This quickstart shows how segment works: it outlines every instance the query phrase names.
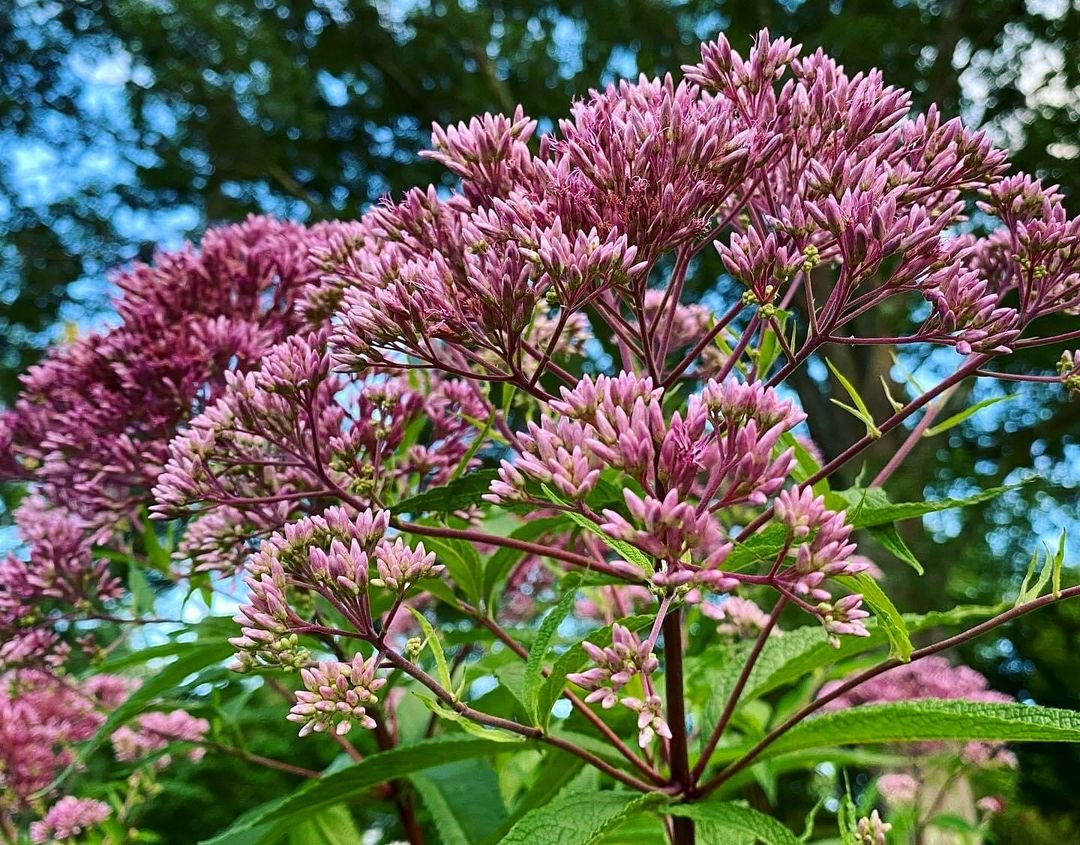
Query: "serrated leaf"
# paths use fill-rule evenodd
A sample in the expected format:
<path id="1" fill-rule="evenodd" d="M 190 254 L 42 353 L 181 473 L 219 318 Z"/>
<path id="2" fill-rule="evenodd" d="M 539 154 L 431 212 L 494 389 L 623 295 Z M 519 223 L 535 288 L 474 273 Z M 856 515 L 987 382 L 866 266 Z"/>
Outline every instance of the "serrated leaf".
<path id="1" fill-rule="evenodd" d="M 491 835 L 485 845 L 501 842 L 506 833 L 527 813 L 534 809 L 551 803 L 559 793 L 584 768 L 584 760 L 574 755 L 549 750 L 536 770 L 533 783 L 518 801 L 500 828 Z"/>
<path id="2" fill-rule="evenodd" d="M 744 540 L 733 544 L 733 548 L 724 562 L 724 570 L 732 572 L 738 572 L 755 563 L 771 562 L 784 546 L 787 536 L 787 527 L 774 521 Z"/>
<path id="3" fill-rule="evenodd" d="M 447 690 L 452 690 L 452 678 L 439 637 L 423 613 L 406 603 L 405 608 L 415 617 L 425 636 L 424 646 L 430 645 L 435 659 L 439 683 Z"/>
<path id="4" fill-rule="evenodd" d="M 890 655 L 906 662 L 910 660 L 913 648 L 905 621 L 893 603 L 874 580 L 864 573 L 853 576 L 839 576 L 837 580 L 854 593 L 861 594 L 865 603 L 873 610 L 890 641 Z"/>
<path id="5" fill-rule="evenodd" d="M 340 805 L 327 809 L 301 821 L 298 825 L 290 830 L 286 839 L 287 845 L 353 845 L 362 840 L 362 835 L 357 829 L 349 812 L 344 806 Z"/>
<path id="6" fill-rule="evenodd" d="M 844 792 L 840 800 L 838 811 L 838 826 L 842 845 L 863 845 L 862 838 L 858 832 L 858 812 L 850 791 L 850 787 L 845 776 Z"/>
<path id="7" fill-rule="evenodd" d="M 1060 709 L 1008 703 L 991 703 L 954 700 L 921 699 L 879 704 L 865 704 L 855 708 L 834 710 L 805 720 L 777 740 L 762 757 L 770 757 L 797 750 L 844 745 L 931 741 L 1080 742 L 1080 712 Z"/>
<path id="8" fill-rule="evenodd" d="M 383 783 L 452 762 L 505 752 L 512 747 L 501 743 L 464 736 L 457 735 L 426 739 L 413 745 L 399 747 L 366 757 L 362 762 L 313 781 L 308 781 L 291 794 L 264 804 L 246 813 L 232 825 L 209 840 L 204 841 L 203 845 L 238 845 L 246 840 L 245 835 L 259 826 L 277 824 L 286 828 L 296 825 L 313 812 L 351 800 L 360 794 Z"/>
<path id="9" fill-rule="evenodd" d="M 576 595 L 576 585 L 568 590 L 552 610 L 544 617 L 528 655 L 522 687 L 523 702 L 533 723 L 539 725 L 546 725 L 550 711 L 541 712 L 539 708 L 540 693 L 543 680 L 544 659 L 555 637 L 559 626 L 571 611 Z"/>
<path id="10" fill-rule="evenodd" d="M 986 399 L 976 403 L 960 412 L 951 416 L 940 423 L 927 429 L 922 436 L 928 438 L 936 436 L 962 423 L 981 410 L 1004 401 L 1008 401 L 1016 398 L 1019 394 L 1011 394 Z"/>
<path id="11" fill-rule="evenodd" d="M 874 526 L 867 529 L 873 538 L 884 548 L 900 560 L 908 564 L 920 575 L 924 575 L 924 568 L 904 541 L 894 524 L 885 524 L 887 525 Z"/>
<path id="12" fill-rule="evenodd" d="M 635 793 L 606 791 L 602 792 L 576 792 L 560 796 L 549 804 L 526 813 L 510 830 L 501 841 L 501 845 L 588 845 L 596 841 L 605 833 L 632 816 L 665 799 L 661 794 L 639 795 Z"/>
<path id="13" fill-rule="evenodd" d="M 448 513 L 483 504 L 482 496 L 488 492 L 492 481 L 499 477 L 496 469 L 481 469 L 473 471 L 454 480 L 443 486 L 431 489 L 400 501 L 391 507 L 391 511 L 396 514 Z"/>
<path id="14" fill-rule="evenodd" d="M 680 804 L 664 807 L 661 812 L 666 815 L 675 815 L 690 818 L 697 822 L 715 824 L 731 831 L 736 831 L 754 836 L 766 845 L 799 845 L 799 841 L 795 834 L 775 819 L 740 803 L 711 801 L 704 801 L 687 804 Z"/>
<path id="15" fill-rule="evenodd" d="M 788 685 L 798 682 L 820 667 L 834 665 L 841 661 L 883 646 L 889 642 L 885 629 L 876 618 L 868 620 L 869 637 L 841 637 L 839 649 L 832 647 L 821 625 L 809 625 L 786 631 L 781 635 L 770 637 L 765 644 L 748 680 L 741 700 L 748 702 Z M 720 644 L 711 647 L 701 654 L 687 660 L 687 675 L 691 683 L 697 678 L 708 687 L 708 707 L 712 709 L 711 718 L 715 720 L 731 692 L 752 646 L 752 642 L 741 642 L 719 655 Z M 935 627 L 944 627 L 992 617 L 1004 609 L 1004 605 L 989 606 L 963 606 L 947 611 L 919 615 L 909 614 L 903 617 L 909 633 Z"/>
<path id="16" fill-rule="evenodd" d="M 495 772 L 486 760 L 474 758 L 433 768 L 411 776 L 411 780 L 431 815 L 442 845 L 481 845 L 504 823 L 506 813 Z"/>

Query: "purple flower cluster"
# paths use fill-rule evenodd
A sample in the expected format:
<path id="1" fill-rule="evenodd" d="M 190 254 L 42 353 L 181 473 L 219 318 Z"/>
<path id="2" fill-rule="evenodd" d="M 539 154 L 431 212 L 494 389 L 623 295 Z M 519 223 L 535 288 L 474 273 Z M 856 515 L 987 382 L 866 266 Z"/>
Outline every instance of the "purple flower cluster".
<path id="1" fill-rule="evenodd" d="M 430 378 L 422 392 L 402 377 L 375 374 L 355 382 L 332 373 L 324 330 L 302 336 L 294 336 L 269 350 L 259 370 L 244 374 L 226 373 L 224 394 L 171 443 L 169 459 L 155 486 L 153 513 L 161 517 L 195 514 L 183 547 L 203 570 L 237 564 L 246 551 L 244 541 L 254 534 L 281 526 L 294 511 L 344 490 L 364 503 L 404 495 L 417 477 L 430 487 L 444 483 L 466 455 L 478 421 L 488 410 L 476 386 L 462 380 Z M 429 440 L 415 443 L 416 425 L 427 421 L 432 425 Z"/>
<path id="2" fill-rule="evenodd" d="M 122 596 L 121 584 L 110 572 L 106 561 L 95 557 L 92 547 L 90 527 L 70 511 L 50 507 L 42 495 L 32 495 L 15 510 L 15 521 L 29 552 L 27 560 L 11 554 L 0 561 L 0 668 L 45 663 L 58 664 L 65 660 L 70 648 L 51 628 L 58 615 L 75 610 L 84 616 L 93 608 L 100 608 Z"/>
<path id="3" fill-rule="evenodd" d="M 42 669 L 17 669 L 0 674 L 0 821 L 7 831 L 18 817 L 42 815 L 41 798 L 55 796 L 55 783 L 59 775 L 78 761 L 78 745 L 96 736 L 108 717 L 138 685 L 132 679 L 106 674 L 93 675 L 83 681 Z M 133 726 L 123 725 L 110 736 L 118 760 L 139 764 L 148 755 L 164 751 L 172 742 L 201 743 L 209 729 L 209 723 L 182 710 L 167 712 L 147 712 L 138 717 Z M 64 841 L 109 816 L 107 805 L 69 795 L 60 799 L 31 828 L 32 842 Z M 201 759 L 202 748 L 190 749 L 191 760 Z M 158 757 L 157 767 L 169 762 L 167 757 Z"/>
<path id="4" fill-rule="evenodd" d="M 560 398 L 549 403 L 550 413 L 518 435 L 515 460 L 504 460 L 487 499 L 500 503 L 521 501 L 550 505 L 542 489 L 547 484 L 584 514 L 593 516 L 586 501 L 605 468 L 619 470 L 634 483 L 623 490 L 626 513 L 608 508 L 598 517 L 601 529 L 613 538 L 631 543 L 658 562 L 651 579 L 656 586 L 679 587 L 692 584 L 716 590 L 730 589 L 739 583 L 720 569 L 731 547 L 716 514 L 743 505 L 763 505 L 781 489 L 794 463 L 794 450 L 778 448 L 780 437 L 806 417 L 800 410 L 760 384 L 708 381 L 701 392 L 690 397 L 684 414 L 677 411 L 669 417 L 662 408 L 663 390 L 654 387 L 652 381 L 625 372 L 616 377 L 585 377 L 574 388 L 562 387 Z"/>

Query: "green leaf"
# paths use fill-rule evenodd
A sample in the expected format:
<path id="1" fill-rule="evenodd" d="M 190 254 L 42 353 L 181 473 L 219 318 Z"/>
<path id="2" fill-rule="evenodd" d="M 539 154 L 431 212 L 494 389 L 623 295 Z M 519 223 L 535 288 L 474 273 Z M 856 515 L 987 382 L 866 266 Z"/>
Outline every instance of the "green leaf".
<path id="1" fill-rule="evenodd" d="M 825 358 L 828 369 L 839 382 L 854 403 L 855 407 L 845 404 L 834 398 L 830 398 L 831 402 L 847 411 L 864 423 L 870 436 L 876 439 L 882 436 L 867 405 L 854 387 L 832 363 L 829 359 Z"/>
<path id="2" fill-rule="evenodd" d="M 768 639 L 752 671 L 742 698 L 742 702 L 748 702 L 779 688 L 798 682 L 820 667 L 828 666 L 877 648 L 889 642 L 885 628 L 875 619 L 870 619 L 868 626 L 870 637 L 843 637 L 839 648 L 832 647 L 821 625 L 809 625 L 789 630 Z M 700 655 L 688 659 L 687 674 L 692 684 L 697 678 L 708 687 L 708 706 L 716 709 L 713 718 L 719 715 L 752 648 L 752 642 L 742 642 L 733 648 L 726 644 L 712 646 Z M 1005 605 L 991 606 L 961 606 L 952 610 L 921 615 L 908 614 L 903 617 L 908 631 L 913 632 L 933 627 L 945 627 L 988 618 L 1002 611 Z"/>
<path id="3" fill-rule="evenodd" d="M 131 594 L 131 613 L 134 618 L 146 613 L 153 613 L 155 602 L 155 594 L 142 570 L 134 560 L 129 560 L 128 581 L 129 590 Z"/>
<path id="4" fill-rule="evenodd" d="M 81 747 L 75 761 L 57 777 L 53 784 L 58 784 L 107 739 L 116 729 L 135 716 L 145 711 L 150 702 L 176 690 L 189 677 L 212 665 L 219 663 L 234 653 L 235 648 L 226 641 L 197 641 L 193 643 L 184 643 L 179 657 L 163 667 L 156 669 L 127 699 L 111 712 L 93 737 Z"/>
<path id="5" fill-rule="evenodd" d="M 777 740 L 764 754 L 769 757 L 796 750 L 841 745 L 933 741 L 1005 741 L 1080 742 L 1080 712 L 1051 708 L 1008 703 L 988 703 L 957 700 L 922 699 L 860 706 L 856 708 L 835 710 L 805 720 Z"/>
<path id="6" fill-rule="evenodd" d="M 858 832 L 858 813 L 845 773 L 844 782 L 844 793 L 840 800 L 838 811 L 838 826 L 842 845 L 862 845 L 862 838 Z"/>
<path id="7" fill-rule="evenodd" d="M 442 646 L 437 634 L 422 612 L 411 606 L 406 604 L 406 608 L 416 619 L 425 636 L 424 645 L 430 645 L 435 659 L 439 682 L 446 689 L 452 691 L 452 679 Z"/>
<path id="8" fill-rule="evenodd" d="M 795 462 L 792 472 L 792 478 L 800 484 L 817 473 L 821 469 L 821 465 L 808 450 L 801 439 L 790 432 L 785 432 L 780 439 L 780 444 L 784 450 L 789 448 L 794 450 Z M 818 493 L 818 485 L 823 485 L 822 491 L 828 491 L 828 485 L 826 479 L 813 486 Z"/>
<path id="9" fill-rule="evenodd" d="M 771 562 L 783 548 L 787 537 L 787 526 L 774 522 L 742 541 L 736 543 L 724 562 L 724 570 L 738 572 L 755 563 Z"/>
<path id="10" fill-rule="evenodd" d="M 1015 399 L 1020 394 L 1010 394 L 989 398 L 981 401 L 950 417 L 925 431 L 922 436 L 926 438 L 933 437 L 946 431 L 960 424 L 981 410 L 1004 401 Z"/>
<path id="11" fill-rule="evenodd" d="M 354 845 L 363 839 L 346 807 L 337 805 L 305 819 L 289 831 L 287 841 L 288 845 Z"/>
<path id="12" fill-rule="evenodd" d="M 568 510 L 564 513 L 578 526 L 601 538 L 607 546 L 616 552 L 626 561 L 637 566 L 649 575 L 653 575 L 653 567 L 649 558 L 632 544 L 612 537 L 605 532 L 594 522 L 576 511 Z M 570 507 L 562 500 L 546 485 L 542 485 L 545 495 L 555 504 L 565 507 Z"/>
<path id="13" fill-rule="evenodd" d="M 426 549 L 436 553 L 440 563 L 444 564 L 448 572 L 455 583 L 472 603 L 479 604 L 483 596 L 483 564 L 477 552 L 471 543 L 464 540 L 430 537 L 424 536 L 422 541 Z"/>
<path id="14" fill-rule="evenodd" d="M 491 482 L 499 476 L 496 469 L 479 469 L 454 480 L 443 486 L 427 490 L 414 496 L 402 500 L 393 505 L 391 511 L 396 514 L 448 513 L 484 503 L 482 496 L 488 492 Z"/>
<path id="15" fill-rule="evenodd" d="M 283 828 L 294 826 L 315 812 L 353 799 L 359 794 L 387 782 L 452 762 L 506 752 L 509 747 L 502 743 L 458 735 L 453 735 L 423 740 L 413 745 L 397 747 L 387 751 L 369 756 L 359 763 L 316 780 L 307 782 L 291 794 L 259 806 L 245 814 L 226 830 L 205 841 L 205 845 L 234 845 L 246 841 L 244 834 L 260 826 L 280 823 Z"/>
<path id="16" fill-rule="evenodd" d="M 764 378 L 781 353 L 783 348 L 780 343 L 777 334 L 777 328 L 782 336 L 791 313 L 780 309 L 775 309 L 775 321 L 770 320 L 765 324 L 758 349 L 757 372 L 759 378 Z"/>
<path id="17" fill-rule="evenodd" d="M 528 654 L 522 688 L 523 703 L 533 723 L 537 725 L 546 725 L 551 710 L 541 712 L 539 708 L 540 694 L 543 677 L 544 659 L 556 635 L 559 626 L 571 611 L 576 597 L 576 587 L 571 587 L 561 598 L 558 603 L 544 618 Z"/>
<path id="18" fill-rule="evenodd" d="M 488 845 L 501 841 L 507 832 L 528 812 L 551 803 L 562 789 L 575 778 L 584 766 L 584 761 L 577 756 L 549 749 L 540 765 L 536 767 L 533 783 L 515 805 L 512 812 L 506 819 L 503 824 L 488 840 Z"/>
<path id="19" fill-rule="evenodd" d="M 665 796 L 656 794 L 642 795 L 626 792 L 574 792 L 559 797 L 548 805 L 531 810 L 518 821 L 501 841 L 500 845 L 587 845 L 596 841 L 607 831 L 651 805 L 663 801 Z"/>
<path id="20" fill-rule="evenodd" d="M 444 845 L 479 845 L 487 840 L 500 826 L 507 817 L 495 772 L 486 760 L 473 758 L 437 767 L 414 775 L 411 779 L 433 819 L 440 841 Z"/>
<path id="21" fill-rule="evenodd" d="M 524 742 L 526 738 L 520 734 L 514 733 L 503 729 L 484 726 L 466 717 L 445 705 L 428 693 L 414 692 L 413 694 L 418 698 L 434 713 L 442 718 L 456 723 L 468 734 L 486 741 L 505 743 L 519 743 Z"/>
<path id="22" fill-rule="evenodd" d="M 865 603 L 873 610 L 890 641 L 890 656 L 895 657 L 905 662 L 909 661 L 913 648 L 904 618 L 878 584 L 864 572 L 854 576 L 840 576 L 837 580 L 854 593 L 861 594 Z"/>
<path id="23" fill-rule="evenodd" d="M 171 550 L 162 544 L 157 534 L 158 521 L 147 518 L 144 513 L 142 521 L 144 526 L 142 534 L 143 546 L 147 561 L 154 569 L 162 573 L 168 573 L 171 568 Z"/>
<path id="24" fill-rule="evenodd" d="M 1034 600 L 1038 598 L 1049 581 L 1053 580 L 1052 589 L 1055 596 L 1060 593 L 1061 572 L 1064 558 L 1066 539 L 1066 534 L 1063 530 L 1059 542 L 1057 553 L 1051 553 L 1048 546 L 1046 550 L 1046 559 L 1042 567 L 1038 578 L 1032 586 L 1031 581 L 1038 566 L 1039 556 L 1038 547 L 1034 550 L 1014 606 L 1018 606 Z"/>
<path id="25" fill-rule="evenodd" d="M 867 528 L 869 534 L 884 548 L 900 560 L 908 564 L 920 575 L 924 575 L 924 568 L 899 534 L 895 524 L 886 524 Z"/>
<path id="26" fill-rule="evenodd" d="M 727 802 L 705 801 L 695 803 L 674 805 L 661 809 L 664 814 L 690 818 L 697 822 L 717 825 L 729 831 L 744 833 L 755 837 L 767 845 L 798 845 L 799 841 L 795 834 L 778 821 L 773 818 L 739 803 Z"/>
<path id="27" fill-rule="evenodd" d="M 922 502 L 890 503 L 881 488 L 855 488 L 830 494 L 829 507 L 862 505 L 856 513 L 849 512 L 849 521 L 855 528 L 866 528 L 893 523 L 955 508 L 963 508 L 984 502 L 1016 489 L 1021 485 L 1016 484 L 988 489 L 964 498 L 949 498 Z"/>

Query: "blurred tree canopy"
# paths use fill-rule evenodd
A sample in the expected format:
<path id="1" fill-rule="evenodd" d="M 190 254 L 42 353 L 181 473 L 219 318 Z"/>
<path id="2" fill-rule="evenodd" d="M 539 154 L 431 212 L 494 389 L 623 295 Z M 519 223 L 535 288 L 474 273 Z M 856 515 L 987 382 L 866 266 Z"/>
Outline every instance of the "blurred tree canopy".
<path id="1" fill-rule="evenodd" d="M 985 127 L 1012 152 L 1015 167 L 1040 174 L 1080 197 L 1080 2 L 1069 0 L 364 0 L 0 0 L 0 242 L 0 404 L 12 401 L 19 372 L 38 357 L 63 320 L 86 318 L 105 301 L 107 268 L 152 253 L 155 243 L 194 237 L 208 225 L 260 211 L 303 220 L 358 216 L 371 201 L 438 177 L 416 152 L 427 144 L 431 122 L 455 122 L 485 111 L 511 111 L 518 102 L 547 129 L 566 112 L 569 100 L 617 77 L 670 72 L 697 58 L 698 44 L 723 30 L 740 51 L 762 25 L 827 52 L 853 70 L 882 69 L 888 83 L 912 89 L 918 108 L 937 101 L 945 113 Z M 1046 538 L 1076 516 L 1078 402 L 1046 428 L 1041 408 L 1063 397 L 1052 385 L 1009 385 L 1020 396 L 924 445 L 924 474 L 893 479 L 896 497 L 992 486 L 1030 464 L 1073 497 L 1065 500 L 1045 483 L 1033 483 L 964 518 L 899 529 L 928 569 L 924 579 L 893 575 L 892 587 L 948 604 L 950 595 L 997 597 L 1030 553 L 1033 534 Z M 1080 617 L 1062 610 L 1024 622 L 1023 635 L 966 654 L 1004 688 L 1049 705 L 1077 706 Z M 901 382 L 903 368 L 939 375 L 951 362 L 872 358 L 859 349 L 828 352 L 880 414 L 889 410 L 879 378 Z M 829 455 L 863 432 L 860 422 L 830 411 L 830 430 L 812 432 Z M 799 388 L 804 402 L 828 404 L 827 382 L 822 365 Z M 1032 769 L 1042 789 L 1048 771 L 1064 762 L 1050 754 Z M 1025 358 L 1020 366 L 1047 371 L 1053 360 Z M 985 397 L 1005 392 L 1001 382 L 984 382 Z M 899 441 L 887 438 L 878 448 L 878 462 Z M 974 480 L 953 467 L 977 467 Z M 1039 626 L 1056 625 L 1053 638 Z"/>
<path id="2" fill-rule="evenodd" d="M 156 242 L 194 236 L 206 225 L 260 211 L 304 219 L 356 216 L 367 203 L 432 179 L 433 169 L 416 158 L 433 122 L 457 121 L 483 111 L 509 111 L 519 102 L 535 117 L 557 120 L 571 98 L 617 76 L 673 71 L 696 56 L 698 43 L 724 29 L 735 45 L 744 45 L 762 25 L 790 35 L 811 49 L 822 46 L 853 69 L 881 68 L 890 82 L 913 89 L 919 106 L 933 101 L 973 122 L 989 124 L 1013 151 L 1017 167 L 1038 171 L 1074 190 L 1080 176 L 1069 164 L 1080 152 L 1075 140 L 1080 12 L 1071 0 L 728 0 L 364 0 L 2 0 L 0 15 L 0 225 L 7 235 L 0 246 L 0 400 L 11 400 L 17 374 L 37 356 L 65 301 L 99 302 L 107 268 L 150 252 Z"/>

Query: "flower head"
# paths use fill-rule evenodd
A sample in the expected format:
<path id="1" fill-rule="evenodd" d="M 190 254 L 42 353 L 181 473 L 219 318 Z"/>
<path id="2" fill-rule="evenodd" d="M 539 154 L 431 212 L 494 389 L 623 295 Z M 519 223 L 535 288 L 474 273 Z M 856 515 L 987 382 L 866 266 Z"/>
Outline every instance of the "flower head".
<path id="1" fill-rule="evenodd" d="M 319 663 L 316 667 L 301 669 L 301 675 L 306 689 L 296 693 L 297 701 L 286 718 L 301 725 L 299 736 L 306 736 L 313 732 L 324 732 L 331 729 L 340 736 L 347 733 L 355 721 L 366 729 L 375 729 L 376 723 L 366 710 L 379 702 L 376 692 L 386 684 L 386 679 L 375 676 L 379 658 L 375 655 L 365 660 L 358 653 L 351 662 Z"/>

